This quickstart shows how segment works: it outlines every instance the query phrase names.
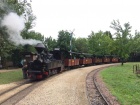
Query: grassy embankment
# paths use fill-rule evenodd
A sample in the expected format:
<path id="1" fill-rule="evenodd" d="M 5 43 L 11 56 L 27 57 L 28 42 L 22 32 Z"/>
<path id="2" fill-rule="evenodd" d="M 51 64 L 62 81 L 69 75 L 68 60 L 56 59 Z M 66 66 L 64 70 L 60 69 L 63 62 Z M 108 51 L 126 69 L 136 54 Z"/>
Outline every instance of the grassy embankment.
<path id="1" fill-rule="evenodd" d="M 119 65 L 120 66 L 110 67 L 105 70 L 101 71 L 101 72 L 100 76 L 101 75 L 104 81 L 107 85 L 107 86 L 113 95 L 117 97 L 118 101 L 122 104 L 120 105 L 140 105 L 140 76 L 137 76 L 137 75 L 133 73 L 133 65 L 136 64 L 140 64 L 138 63 L 125 63 L 123 66 Z"/>
<path id="2" fill-rule="evenodd" d="M 19 81 L 23 79 L 22 72 L 22 70 L 20 69 L 16 71 L 14 71 L 4 72 L 0 73 L 0 85 L 3 84 L 7 84 L 13 82 Z"/>

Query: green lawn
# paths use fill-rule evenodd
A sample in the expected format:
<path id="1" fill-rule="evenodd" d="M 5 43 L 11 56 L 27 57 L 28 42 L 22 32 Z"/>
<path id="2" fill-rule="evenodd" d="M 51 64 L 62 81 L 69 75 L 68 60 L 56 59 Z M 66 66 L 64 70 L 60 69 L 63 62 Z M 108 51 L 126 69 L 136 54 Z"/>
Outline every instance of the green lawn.
<path id="1" fill-rule="evenodd" d="M 13 82 L 19 81 L 23 79 L 22 72 L 22 70 L 20 69 L 16 71 L 12 71 L 0 73 L 0 85 L 3 84 L 7 84 Z"/>
<path id="2" fill-rule="evenodd" d="M 112 94 L 117 97 L 118 101 L 123 105 L 140 105 L 140 76 L 135 76 L 137 75 L 133 73 L 133 65 L 135 64 L 139 64 L 137 63 L 125 63 L 123 66 L 119 65 L 120 66 L 110 67 L 105 70 L 101 71 L 101 72 L 100 76 L 101 75 L 104 81 L 107 85 Z"/>

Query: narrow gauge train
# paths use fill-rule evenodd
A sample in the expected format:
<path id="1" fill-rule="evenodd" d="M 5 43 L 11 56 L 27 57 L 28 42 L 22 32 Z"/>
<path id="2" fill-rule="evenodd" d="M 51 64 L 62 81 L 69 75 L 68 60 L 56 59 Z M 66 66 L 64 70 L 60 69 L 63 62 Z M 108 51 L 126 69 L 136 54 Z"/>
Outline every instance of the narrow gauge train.
<path id="1" fill-rule="evenodd" d="M 65 70 L 67 70 L 73 68 L 79 67 L 92 65 L 99 64 L 111 63 L 115 63 L 119 62 L 119 61 L 118 57 L 112 56 L 94 56 L 90 54 L 82 53 L 71 52 L 67 51 L 61 50 L 58 48 L 56 48 L 52 51 L 48 52 L 48 51 L 42 43 L 38 43 L 35 48 L 38 54 L 37 53 L 37 58 L 34 60 L 29 62 L 27 66 L 27 74 L 29 79 L 33 80 L 37 80 L 42 79 L 61 72 Z"/>

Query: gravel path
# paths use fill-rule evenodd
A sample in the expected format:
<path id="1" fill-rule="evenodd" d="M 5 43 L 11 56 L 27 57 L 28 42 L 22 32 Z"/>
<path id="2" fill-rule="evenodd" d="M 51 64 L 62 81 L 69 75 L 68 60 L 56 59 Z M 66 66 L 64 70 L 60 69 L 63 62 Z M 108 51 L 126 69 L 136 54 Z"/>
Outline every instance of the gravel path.
<path id="1" fill-rule="evenodd" d="M 16 68 L 14 69 L 0 69 L 0 73 L 7 72 L 15 71 L 22 70 L 22 68 Z"/>
<path id="2" fill-rule="evenodd" d="M 29 94 L 15 105 L 88 105 L 89 103 L 87 98 L 86 87 L 86 78 L 87 74 L 93 70 L 98 68 L 101 67 L 111 65 L 113 64 L 109 64 L 107 65 L 103 65 L 88 67 L 84 68 L 80 68 L 73 70 L 65 72 L 64 72 L 61 74 L 48 79 L 48 80 L 43 82 L 45 83 L 39 87 L 35 89 Z"/>

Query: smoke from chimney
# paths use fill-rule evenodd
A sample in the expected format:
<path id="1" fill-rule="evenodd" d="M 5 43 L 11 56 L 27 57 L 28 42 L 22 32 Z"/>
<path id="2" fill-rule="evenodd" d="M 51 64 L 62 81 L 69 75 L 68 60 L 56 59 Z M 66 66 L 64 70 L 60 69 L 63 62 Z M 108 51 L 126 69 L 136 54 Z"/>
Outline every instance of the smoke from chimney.
<path id="1" fill-rule="evenodd" d="M 28 44 L 33 45 L 34 45 L 41 42 L 41 41 L 36 40 L 32 39 L 23 39 L 21 35 L 20 36 L 21 31 L 25 28 L 24 19 L 22 16 L 18 16 L 16 13 L 12 12 L 7 15 L 5 15 L 1 22 L 1 26 L 4 27 L 5 27 L 8 29 L 6 30 L 9 35 L 9 40 L 13 42 L 17 45 L 21 44 L 22 45 Z"/>

